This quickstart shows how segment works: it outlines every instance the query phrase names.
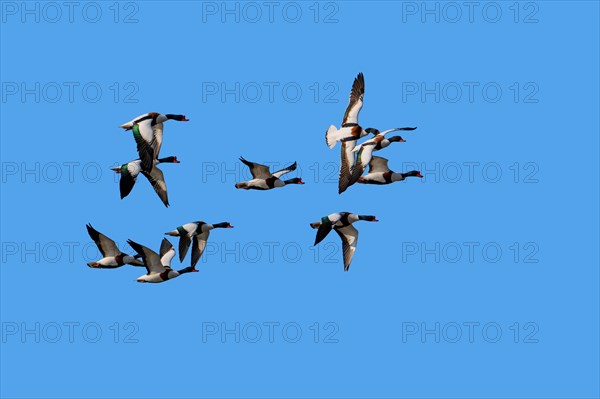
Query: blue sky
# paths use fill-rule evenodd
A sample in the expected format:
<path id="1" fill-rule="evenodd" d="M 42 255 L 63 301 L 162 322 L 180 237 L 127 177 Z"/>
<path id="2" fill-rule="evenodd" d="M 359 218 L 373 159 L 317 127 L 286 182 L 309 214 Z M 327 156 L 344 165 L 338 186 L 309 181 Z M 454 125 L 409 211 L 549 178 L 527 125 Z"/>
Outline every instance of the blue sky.
<path id="1" fill-rule="evenodd" d="M 1 68 L 2 266 L 0 270 L 2 338 L 0 395 L 7 398 L 211 397 L 521 397 L 590 398 L 599 396 L 598 153 L 598 4 L 594 2 L 477 2 L 472 9 L 460 3 L 385 2 L 183 2 L 142 1 L 112 3 L 77 2 L 72 9 L 62 3 L 2 2 Z M 342 195 L 337 194 L 338 147 L 329 151 L 323 137 L 328 125 L 341 123 L 352 81 L 359 71 L 365 74 L 366 90 L 360 121 L 365 128 L 419 127 L 381 153 L 396 172 L 419 169 L 426 178 L 385 186 L 354 186 Z M 98 256 L 84 226 L 89 223 L 128 250 L 127 238 L 158 250 L 163 233 L 193 220 L 231 223 L 235 229 L 214 231 L 197 273 L 158 285 L 135 283 L 145 269 L 91 270 L 85 264 Z M 132 137 L 117 126 L 148 111 L 185 114 L 190 123 L 166 122 L 162 156 L 176 155 L 182 163 L 163 166 L 171 207 L 165 208 L 142 176 L 128 198 L 119 200 L 118 180 L 110 168 L 138 157 Z M 309 223 L 338 210 L 378 216 L 379 223 L 359 222 L 360 242 L 348 274 L 343 272 L 339 238 L 333 233 L 315 249 Z M 233 184 L 250 177 L 238 156 L 277 168 L 296 161 L 304 184 L 266 192 L 237 191 Z"/>

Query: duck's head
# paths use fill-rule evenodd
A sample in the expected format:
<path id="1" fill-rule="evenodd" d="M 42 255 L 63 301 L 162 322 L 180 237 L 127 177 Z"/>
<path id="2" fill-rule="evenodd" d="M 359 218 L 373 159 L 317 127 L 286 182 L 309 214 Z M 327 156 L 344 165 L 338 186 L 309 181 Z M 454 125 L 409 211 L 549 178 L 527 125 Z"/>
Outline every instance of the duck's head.
<path id="1" fill-rule="evenodd" d="M 391 142 L 407 142 L 400 136 L 393 136 L 388 139 Z"/>
<path id="2" fill-rule="evenodd" d="M 161 163 L 180 163 L 176 156 L 170 156 L 168 157 L 162 158 L 158 160 L 160 164 Z"/>
<path id="3" fill-rule="evenodd" d="M 249 188 L 248 183 L 246 182 L 235 183 L 235 188 L 240 189 L 244 189 L 248 190 Z"/>
<path id="4" fill-rule="evenodd" d="M 185 121 L 190 121 L 184 115 L 174 114 L 167 114 L 165 115 L 168 120 Z"/>
<path id="5" fill-rule="evenodd" d="M 360 220 L 372 222 L 376 222 L 380 221 L 375 217 L 377 216 L 367 215 L 360 215 L 358 216 L 359 220 Z"/>
<path id="6" fill-rule="evenodd" d="M 364 130 L 366 131 L 366 132 L 370 134 L 376 135 L 380 134 L 380 131 L 378 129 L 374 128 L 368 128 Z"/>
<path id="7" fill-rule="evenodd" d="M 214 224 L 213 227 L 216 228 L 235 228 L 228 222 L 220 222 L 222 223 Z"/>
<path id="8" fill-rule="evenodd" d="M 423 177 L 420 172 L 421 171 L 414 170 L 403 174 L 404 177 L 414 177 L 423 178 Z"/>
<path id="9" fill-rule="evenodd" d="M 310 223 L 311 228 L 316 229 L 318 229 L 322 224 L 322 222 L 313 222 L 315 223 Z"/>
<path id="10" fill-rule="evenodd" d="M 291 178 L 293 179 L 289 179 L 282 182 L 287 185 L 288 184 L 305 184 L 302 180 L 301 178 Z"/>
<path id="11" fill-rule="evenodd" d="M 97 268 L 101 265 L 97 262 L 90 262 L 86 264 L 89 266 L 87 267 L 93 268 Z"/>
<path id="12" fill-rule="evenodd" d="M 121 167 L 114 167 L 116 168 L 112 168 L 110 169 L 117 173 L 120 174 L 121 172 Z"/>
<path id="13" fill-rule="evenodd" d="M 357 183 L 365 184 L 365 182 L 366 182 L 364 177 L 362 176 L 358 178 Z"/>

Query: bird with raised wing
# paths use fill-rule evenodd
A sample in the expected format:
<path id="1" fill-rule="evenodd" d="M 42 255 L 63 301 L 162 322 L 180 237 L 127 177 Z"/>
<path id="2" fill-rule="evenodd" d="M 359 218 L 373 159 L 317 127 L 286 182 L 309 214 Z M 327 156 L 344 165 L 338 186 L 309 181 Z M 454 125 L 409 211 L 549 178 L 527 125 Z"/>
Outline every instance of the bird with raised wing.
<path id="1" fill-rule="evenodd" d="M 358 239 L 358 231 L 352 224 L 360 220 L 372 222 L 379 222 L 375 216 L 367 215 L 358 215 L 347 212 L 339 212 L 322 217 L 320 222 L 311 223 L 310 226 L 314 229 L 318 229 L 314 245 L 318 244 L 328 235 L 331 230 L 335 230 L 342 240 L 344 271 L 348 271 L 355 251 Z"/>
<path id="2" fill-rule="evenodd" d="M 120 251 L 115 242 L 111 239 L 94 229 L 91 224 L 87 224 L 86 226 L 89 236 L 92 238 L 102 255 L 101 259 L 95 262 L 86 263 L 89 267 L 94 268 L 113 269 L 128 264 L 135 266 L 144 266 L 144 264 L 133 256 L 131 256 Z"/>
<path id="3" fill-rule="evenodd" d="M 341 142 L 340 157 L 340 167 L 338 187 L 338 191 L 340 194 L 346 190 L 349 184 L 351 176 L 351 172 L 355 161 L 352 151 L 357 143 L 355 141 L 369 133 L 358 124 L 358 116 L 362 108 L 365 88 L 364 75 L 360 72 L 353 82 L 348 105 L 345 112 L 341 127 L 338 129 L 332 124 L 326 132 L 326 144 L 332 149 L 339 140 Z"/>
<path id="4" fill-rule="evenodd" d="M 173 279 L 183 274 L 191 272 L 198 272 L 192 266 L 179 270 L 173 270 L 170 265 L 171 259 L 175 256 L 175 251 L 171 243 L 164 237 L 160 249 L 160 255 L 148 248 L 131 240 L 128 240 L 129 245 L 141 256 L 146 266 L 147 274 L 141 276 L 136 279 L 137 282 L 144 283 L 161 283 L 165 281 Z"/>
<path id="5" fill-rule="evenodd" d="M 376 184 L 380 185 L 389 184 L 395 182 L 402 181 L 409 177 L 415 177 L 422 178 L 420 171 L 414 170 L 404 173 L 396 173 L 389 169 L 388 164 L 388 159 L 375 156 L 373 156 L 369 164 L 369 170 L 367 174 L 358 178 L 357 183 L 368 184 Z"/>
<path id="6" fill-rule="evenodd" d="M 132 130 L 143 171 L 150 172 L 154 164 L 153 161 L 158 158 L 163 140 L 163 123 L 168 120 L 185 121 L 190 121 L 184 115 L 172 114 L 162 114 L 155 112 L 151 112 L 146 114 L 141 115 L 134 119 L 120 126 L 122 128 L 126 130 Z"/>
<path id="7" fill-rule="evenodd" d="M 392 142 L 406 142 L 401 136 L 395 136 L 388 138 L 385 137 L 386 134 L 396 131 L 411 131 L 417 128 L 403 127 L 405 128 L 396 128 L 387 130 L 383 132 L 373 128 L 365 129 L 375 135 L 375 136 L 356 146 L 352 151 L 353 153 L 357 153 L 356 160 L 351 175 L 349 185 L 353 185 L 364 172 L 371 160 L 373 151 L 378 151 L 389 146 Z"/>
<path id="8" fill-rule="evenodd" d="M 269 190 L 275 188 L 279 188 L 289 184 L 304 184 L 301 178 L 294 178 L 286 180 L 280 180 L 281 176 L 295 170 L 297 166 L 296 162 L 289 166 L 275 172 L 271 173 L 267 166 L 247 161 L 242 156 L 239 160 L 249 167 L 251 173 L 253 178 L 246 182 L 235 183 L 235 187 L 239 189 L 243 189 L 247 190 L 251 189 L 258 190 Z"/>
<path id="9" fill-rule="evenodd" d="M 200 221 L 188 223 L 178 227 L 174 230 L 165 233 L 165 235 L 179 237 L 179 257 L 181 262 L 183 262 L 189 248 L 190 244 L 192 244 L 192 252 L 191 267 L 195 268 L 205 249 L 211 230 L 218 228 L 234 228 L 229 222 L 223 222 L 215 224 L 211 224 Z"/>
<path id="10" fill-rule="evenodd" d="M 165 206 L 169 206 L 167 191 L 163 173 L 157 166 L 159 163 L 180 163 L 176 156 L 171 156 L 154 160 L 154 166 L 150 172 L 143 171 L 141 167 L 141 160 L 136 160 L 111 169 L 120 175 L 120 195 L 122 199 L 129 195 L 135 184 L 140 173 L 141 173 L 146 177 Z"/>

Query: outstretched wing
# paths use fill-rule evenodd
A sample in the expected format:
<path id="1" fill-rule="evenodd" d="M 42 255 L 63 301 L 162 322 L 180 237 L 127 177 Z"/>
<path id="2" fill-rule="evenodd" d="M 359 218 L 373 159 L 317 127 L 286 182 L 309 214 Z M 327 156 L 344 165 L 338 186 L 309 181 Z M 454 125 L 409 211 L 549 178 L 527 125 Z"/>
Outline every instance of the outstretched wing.
<path id="1" fill-rule="evenodd" d="M 287 167 L 273 173 L 272 175 L 276 177 L 276 178 L 280 178 L 281 176 L 290 172 L 296 170 L 297 164 L 295 161 L 293 164 Z"/>
<path id="2" fill-rule="evenodd" d="M 329 215 L 322 218 L 320 223 L 314 223 L 310 225 L 314 228 L 318 225 L 318 229 L 314 245 L 316 245 L 322 241 L 330 232 L 335 224 L 342 218 L 343 214 L 341 213 L 335 213 L 330 215 Z"/>
<path id="3" fill-rule="evenodd" d="M 246 160 L 242 157 L 240 157 L 240 161 L 241 161 L 246 165 L 248 166 L 252 175 L 254 179 L 266 179 L 272 176 L 267 166 L 251 162 Z"/>
<path id="4" fill-rule="evenodd" d="M 152 127 L 153 131 L 154 143 L 153 149 L 154 147 L 154 155 L 155 159 L 158 159 L 163 139 L 163 123 L 158 123 L 153 126 Z"/>
<path id="5" fill-rule="evenodd" d="M 123 124 L 120 127 L 124 129 L 128 130 L 132 129 L 133 125 L 134 125 L 145 119 L 150 119 L 152 118 L 152 114 L 156 114 L 153 112 L 149 113 L 146 113 L 139 116 L 135 118 L 130 121 Z"/>
<path id="6" fill-rule="evenodd" d="M 351 262 L 356 249 L 356 245 L 358 240 L 358 231 L 351 225 L 343 227 L 334 229 L 338 234 L 342 241 L 343 254 L 344 266 L 344 271 L 348 271 Z"/>
<path id="7" fill-rule="evenodd" d="M 173 246 L 170 242 L 170 241 L 165 238 L 162 239 L 160 250 L 160 260 L 162 265 L 166 267 L 170 267 L 170 264 L 172 259 L 175 255 L 175 251 Z"/>
<path id="8" fill-rule="evenodd" d="M 154 164 L 154 160 L 156 157 L 154 147 L 155 143 L 154 136 L 154 132 L 151 119 L 146 119 L 134 125 L 132 129 L 134 138 L 136 143 L 139 157 L 142 162 L 142 170 L 150 172 Z"/>
<path id="9" fill-rule="evenodd" d="M 365 86 L 364 77 L 362 73 L 359 73 L 355 79 L 351 90 L 350 95 L 349 103 L 344 116 L 343 124 L 350 123 L 358 123 L 358 116 L 361 109 L 362 109 Z"/>
<path id="10" fill-rule="evenodd" d="M 154 190 L 160 198 L 164 205 L 167 207 L 169 206 L 167 190 L 163 172 L 157 167 L 153 167 L 149 173 L 142 170 L 142 174 L 148 179 L 152 186 Z"/>
<path id="11" fill-rule="evenodd" d="M 364 172 L 366 167 L 370 162 L 372 158 L 372 154 L 376 144 L 375 141 L 371 143 L 363 143 L 359 151 L 358 152 L 355 164 L 353 168 L 350 180 L 349 185 L 352 185 L 357 182 Z"/>
<path id="12" fill-rule="evenodd" d="M 96 244 L 103 257 L 118 256 L 121 252 L 116 245 L 114 241 L 103 234 L 94 229 L 90 224 L 86 225 L 88 233 L 93 240 Z"/>
<path id="13" fill-rule="evenodd" d="M 356 141 L 341 141 L 340 163 L 340 167 L 338 187 L 338 193 L 340 194 L 346 190 L 349 186 L 351 177 L 351 171 L 354 165 L 355 161 L 354 154 L 352 151 L 356 145 Z"/>
<path id="14" fill-rule="evenodd" d="M 318 229 L 315 240 L 314 245 L 318 245 L 331 231 L 333 227 L 333 223 L 321 223 L 321 224 Z"/>
<path id="15" fill-rule="evenodd" d="M 148 274 L 155 273 L 161 273 L 165 271 L 165 267 L 161 264 L 161 259 L 158 254 L 150 249 L 131 240 L 127 240 L 128 243 L 142 258 L 146 267 Z"/>
<path id="16" fill-rule="evenodd" d="M 376 156 L 372 156 L 372 158 L 369 164 L 369 173 L 388 172 L 391 170 L 388 167 L 388 159 L 381 157 Z"/>
<path id="17" fill-rule="evenodd" d="M 129 195 L 133 188 L 135 184 L 141 168 L 141 161 L 133 161 L 121 166 L 120 181 L 119 185 L 120 187 L 120 195 L 122 199 Z"/>
<path id="18" fill-rule="evenodd" d="M 197 263 L 201 257 L 206 247 L 208 238 L 210 234 L 210 231 L 207 231 L 193 237 L 193 242 L 192 253 L 191 266 L 194 267 Z"/>

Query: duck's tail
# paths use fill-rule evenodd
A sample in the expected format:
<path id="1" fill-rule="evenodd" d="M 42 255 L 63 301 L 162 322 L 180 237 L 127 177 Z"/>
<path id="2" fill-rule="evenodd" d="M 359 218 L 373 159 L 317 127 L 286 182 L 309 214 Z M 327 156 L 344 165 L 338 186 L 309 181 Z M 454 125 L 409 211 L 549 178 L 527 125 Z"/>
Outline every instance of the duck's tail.
<path id="1" fill-rule="evenodd" d="M 340 139 L 339 134 L 339 130 L 333 125 L 332 125 L 327 129 L 326 134 L 326 142 L 328 146 L 330 149 L 334 148 L 334 147 L 336 143 Z"/>

